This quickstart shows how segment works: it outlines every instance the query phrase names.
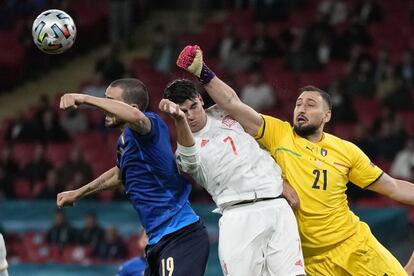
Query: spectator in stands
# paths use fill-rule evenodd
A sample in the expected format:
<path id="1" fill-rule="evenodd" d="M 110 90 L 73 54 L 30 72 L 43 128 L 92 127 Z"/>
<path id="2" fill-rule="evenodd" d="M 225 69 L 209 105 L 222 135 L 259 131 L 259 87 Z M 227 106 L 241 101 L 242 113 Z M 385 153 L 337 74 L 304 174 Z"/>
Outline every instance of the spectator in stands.
<path id="1" fill-rule="evenodd" d="M 49 170 L 51 171 L 48 171 L 44 187 L 43 188 L 39 193 L 36 198 L 50 199 L 54 199 L 58 193 L 62 191 L 63 186 L 62 185 L 61 180 L 58 176 L 57 171 L 53 169 Z"/>
<path id="2" fill-rule="evenodd" d="M 144 256 L 144 250 L 148 243 L 148 237 L 145 232 L 146 231 L 142 230 L 137 241 L 138 245 L 139 252 L 136 252 L 137 256 L 131 259 L 124 263 L 120 266 L 118 271 L 117 276 L 142 276 L 144 275 L 147 264 L 146 260 Z"/>
<path id="3" fill-rule="evenodd" d="M 64 113 L 60 119 L 60 123 L 65 131 L 69 134 L 72 135 L 82 132 L 86 130 L 88 126 L 88 123 L 86 118 L 83 114 L 82 112 L 76 112 L 75 110 L 71 110 L 69 111 Z"/>
<path id="4" fill-rule="evenodd" d="M 118 233 L 115 227 L 108 227 L 105 232 L 105 236 L 103 241 L 99 243 L 98 247 L 92 253 L 92 255 L 100 258 L 103 260 L 109 260 L 125 258 L 126 254 L 126 248 L 124 243 Z"/>
<path id="5" fill-rule="evenodd" d="M 256 21 L 262 21 L 266 22 L 272 20 L 284 20 L 288 18 L 290 9 L 290 4 L 295 1 L 283 0 L 257 0 L 253 1 L 254 17 Z"/>
<path id="6" fill-rule="evenodd" d="M 285 67 L 291 70 L 298 72 L 308 70 L 316 70 L 319 66 L 315 52 L 311 49 L 306 46 L 306 39 L 307 33 L 305 28 L 301 27 L 294 27 L 289 30 L 281 34 L 283 41 L 284 39 L 286 52 L 285 57 Z"/>
<path id="7" fill-rule="evenodd" d="M 375 81 L 378 82 L 382 79 L 386 72 L 388 66 L 391 65 L 389 58 L 389 52 L 387 49 L 383 48 L 381 49 L 380 49 L 377 55 L 374 71 Z"/>
<path id="8" fill-rule="evenodd" d="M 33 160 L 32 160 L 23 168 L 23 172 L 22 173 L 23 177 L 33 183 L 37 181 L 44 181 L 46 178 L 47 174 L 52 167 L 51 163 L 46 159 L 45 152 L 45 146 L 42 144 L 38 144 L 35 149 Z"/>
<path id="9" fill-rule="evenodd" d="M 229 25 L 225 25 L 223 28 L 223 33 L 220 39 L 216 42 L 212 48 L 211 53 L 212 56 L 219 57 L 219 58 L 221 62 L 225 62 L 230 56 L 231 52 L 232 52 L 239 48 L 240 41 L 237 39 L 235 35 L 233 26 Z"/>
<path id="10" fill-rule="evenodd" d="M 350 23 L 347 29 L 343 33 L 339 39 L 338 48 L 339 46 L 338 52 L 338 56 L 343 57 L 349 57 L 350 53 L 349 51 L 354 45 L 367 46 L 371 45 L 372 39 L 368 31 L 366 26 L 361 23 L 355 16 L 350 19 Z"/>
<path id="11" fill-rule="evenodd" d="M 9 199 L 15 197 L 14 190 L 14 182 L 16 178 L 20 176 L 20 169 L 16 161 L 14 160 L 12 151 L 13 149 L 12 145 L 6 145 L 3 149 L 0 156 L 0 192 L 4 197 Z"/>
<path id="12" fill-rule="evenodd" d="M 369 131 L 371 130 L 361 123 L 357 123 L 355 127 L 355 143 L 371 160 L 375 160 L 378 154 L 377 145 L 376 147 L 374 136 L 372 132 Z"/>
<path id="13" fill-rule="evenodd" d="M 271 86 L 263 80 L 263 76 L 258 70 L 250 75 L 250 82 L 246 86 L 242 88 L 240 96 L 241 100 L 245 103 L 250 106 L 254 109 L 259 112 L 274 107 L 276 101 L 275 94 Z"/>
<path id="14" fill-rule="evenodd" d="M 41 135 L 36 125 L 31 122 L 30 114 L 28 112 L 24 113 L 19 113 L 10 123 L 6 131 L 5 136 L 6 141 L 11 143 L 20 141 L 24 142 L 33 141 L 37 140 Z"/>
<path id="15" fill-rule="evenodd" d="M 152 36 L 151 60 L 154 69 L 159 72 L 164 73 L 168 73 L 172 71 L 174 67 L 175 63 L 175 58 L 177 54 L 178 48 L 176 42 L 172 33 L 167 31 L 164 25 L 157 25 L 154 29 Z"/>
<path id="16" fill-rule="evenodd" d="M 372 62 L 364 58 L 359 65 L 356 72 L 353 72 L 345 78 L 345 82 L 344 83 L 346 91 L 353 97 L 370 97 L 374 95 L 376 90 L 375 82 L 373 72 Z"/>
<path id="17" fill-rule="evenodd" d="M 69 135 L 62 126 L 59 121 L 59 117 L 55 111 L 51 108 L 49 108 L 43 112 L 42 115 L 39 127 L 40 131 L 42 134 L 40 140 L 44 142 L 63 142 L 69 140 Z"/>
<path id="18" fill-rule="evenodd" d="M 66 185 L 74 179 L 75 175 L 80 174 L 80 182 L 84 183 L 89 181 L 93 178 L 91 166 L 86 162 L 84 158 L 83 151 L 79 146 L 75 146 L 71 151 L 69 159 L 64 162 L 61 166 L 59 170 L 59 177 L 64 185 Z"/>
<path id="19" fill-rule="evenodd" d="M 95 74 L 100 74 L 103 82 L 106 86 L 114 80 L 120 78 L 124 77 L 125 73 L 126 73 L 125 66 L 119 57 L 119 49 L 115 46 L 108 46 L 104 49 L 103 56 L 95 63 Z"/>
<path id="20" fill-rule="evenodd" d="M 84 221 L 84 226 L 83 228 L 79 230 L 78 239 L 80 244 L 89 246 L 93 250 L 91 251 L 97 250 L 99 244 L 103 241 L 104 237 L 104 231 L 99 225 L 96 218 L 96 213 L 93 211 L 89 211 L 86 215 Z"/>
<path id="21" fill-rule="evenodd" d="M 324 0 L 319 3 L 318 7 L 318 11 L 321 16 L 326 18 L 330 25 L 336 25 L 342 23 L 344 23 L 347 18 L 348 12 L 348 7 L 346 2 L 342 0 Z"/>
<path id="22" fill-rule="evenodd" d="M 46 238 L 49 245 L 50 244 L 57 245 L 61 250 L 65 245 L 74 243 L 76 235 L 76 232 L 66 220 L 65 215 L 63 211 L 58 209 L 55 213 L 54 221 L 52 226 L 47 232 Z"/>
<path id="23" fill-rule="evenodd" d="M 131 33 L 132 35 L 132 23 L 133 1 L 129 0 L 110 0 L 109 11 L 109 25 L 110 41 L 113 46 L 117 45 L 129 48 L 132 46 Z M 111 80 L 119 78 L 117 77 Z"/>
<path id="24" fill-rule="evenodd" d="M 402 54 L 400 63 L 397 68 L 397 72 L 400 77 L 404 80 L 405 85 L 409 88 L 413 87 L 414 81 L 414 63 L 412 55 L 412 52 L 409 50 L 405 50 Z"/>
<path id="25" fill-rule="evenodd" d="M 330 85 L 327 92 L 329 93 L 331 97 L 332 107 L 332 111 L 334 115 L 331 120 L 333 122 L 354 122 L 356 119 L 356 115 L 352 103 L 352 101 L 349 95 L 345 93 L 342 85 L 339 80 L 334 80 Z"/>
<path id="26" fill-rule="evenodd" d="M 393 160 L 397 152 L 400 151 L 406 139 L 406 134 L 402 125 L 402 123 L 399 117 L 395 116 L 394 120 L 388 120 L 381 123 L 379 131 L 375 139 L 378 150 L 378 154 L 379 154 L 378 158 L 391 161 Z"/>
<path id="27" fill-rule="evenodd" d="M 243 39 L 235 50 L 231 51 L 226 59 L 222 59 L 220 64 L 224 70 L 232 74 L 236 74 L 240 72 L 247 71 L 251 69 L 256 65 L 257 65 L 260 59 L 253 54 L 250 43 L 249 39 Z"/>
<path id="28" fill-rule="evenodd" d="M 375 22 L 382 20 L 383 14 L 381 6 L 374 0 L 360 0 L 357 4 L 355 9 L 353 13 L 362 23 L 367 24 Z"/>
<path id="29" fill-rule="evenodd" d="M 104 97 L 106 88 L 105 82 L 103 78 L 103 75 L 96 71 L 94 75 L 91 79 L 83 88 L 81 91 L 81 93 L 90 95 L 98 97 Z"/>
<path id="30" fill-rule="evenodd" d="M 397 155 L 394 160 L 391 167 L 390 174 L 394 177 L 401 178 L 407 180 L 411 180 L 413 176 L 412 173 L 412 168 L 414 168 L 414 137 L 410 137 L 406 142 L 405 146 L 401 151 L 397 153 Z"/>
<path id="31" fill-rule="evenodd" d="M 263 60 L 263 58 L 272 57 L 276 56 L 280 54 L 280 51 L 274 39 L 266 33 L 266 25 L 262 22 L 257 22 L 256 25 L 255 30 L 255 34 L 252 38 L 250 42 L 251 46 L 251 50 L 253 54 L 257 56 L 260 60 Z"/>
<path id="32" fill-rule="evenodd" d="M 394 66 L 392 64 L 388 64 L 385 69 L 382 76 L 378 82 L 377 87 L 376 98 L 382 102 L 384 103 L 388 102 L 389 98 L 394 96 L 397 91 L 398 90 L 402 88 L 402 83 L 401 79 L 397 78 Z"/>

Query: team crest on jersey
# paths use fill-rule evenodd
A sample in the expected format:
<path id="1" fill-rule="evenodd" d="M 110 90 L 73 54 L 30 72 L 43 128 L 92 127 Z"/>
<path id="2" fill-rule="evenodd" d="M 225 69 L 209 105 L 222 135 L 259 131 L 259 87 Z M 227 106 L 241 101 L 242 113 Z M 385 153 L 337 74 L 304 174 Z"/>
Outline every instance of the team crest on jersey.
<path id="1" fill-rule="evenodd" d="M 231 117 L 228 115 L 226 116 L 222 119 L 222 124 L 230 128 L 235 124 L 238 122 L 236 121 Z"/>
<path id="2" fill-rule="evenodd" d="M 202 147 L 203 147 L 210 141 L 207 139 L 202 139 L 200 144 L 201 146 Z"/>
<path id="3" fill-rule="evenodd" d="M 327 155 L 327 150 L 323 148 L 321 148 L 320 154 L 324 157 Z"/>

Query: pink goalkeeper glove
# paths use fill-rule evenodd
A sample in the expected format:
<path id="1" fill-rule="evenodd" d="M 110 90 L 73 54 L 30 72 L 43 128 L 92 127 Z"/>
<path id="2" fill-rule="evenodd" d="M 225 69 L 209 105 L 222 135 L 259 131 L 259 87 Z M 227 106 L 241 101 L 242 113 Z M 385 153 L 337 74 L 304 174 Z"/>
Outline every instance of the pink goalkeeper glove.
<path id="1" fill-rule="evenodd" d="M 214 72 L 209 69 L 203 62 L 203 54 L 201 48 L 197 45 L 192 46 L 188 44 L 181 52 L 176 62 L 177 66 L 195 75 L 199 80 L 201 84 L 206 84 L 211 81 L 211 79 L 215 76 Z"/>

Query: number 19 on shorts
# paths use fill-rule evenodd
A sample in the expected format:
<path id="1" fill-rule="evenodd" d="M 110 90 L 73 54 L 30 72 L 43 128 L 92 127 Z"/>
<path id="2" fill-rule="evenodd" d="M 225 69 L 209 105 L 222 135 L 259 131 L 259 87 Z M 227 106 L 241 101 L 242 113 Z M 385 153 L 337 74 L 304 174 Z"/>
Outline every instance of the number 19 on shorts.
<path id="1" fill-rule="evenodd" d="M 173 257 L 169 257 L 166 259 L 162 258 L 161 262 L 162 276 L 171 276 L 173 275 L 174 267 L 174 261 Z"/>

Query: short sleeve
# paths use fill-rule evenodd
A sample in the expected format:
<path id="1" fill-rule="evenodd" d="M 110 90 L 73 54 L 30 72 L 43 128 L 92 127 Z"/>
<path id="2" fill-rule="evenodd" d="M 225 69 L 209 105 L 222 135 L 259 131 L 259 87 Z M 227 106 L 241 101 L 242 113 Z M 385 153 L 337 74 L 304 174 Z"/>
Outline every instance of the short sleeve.
<path id="1" fill-rule="evenodd" d="M 366 188 L 380 178 L 383 173 L 383 171 L 372 162 L 370 160 L 366 154 L 360 149 L 355 145 L 351 143 L 348 143 L 347 150 L 351 156 L 352 160 L 351 168 L 349 172 L 349 180 L 356 185 L 362 188 Z"/>
<path id="2" fill-rule="evenodd" d="M 257 134 L 254 138 L 264 147 L 270 152 L 278 146 L 281 137 L 287 133 L 291 130 L 290 123 L 284 122 L 279 119 L 269 116 L 265 115 L 261 115 L 263 119 L 262 125 L 260 127 Z"/>

